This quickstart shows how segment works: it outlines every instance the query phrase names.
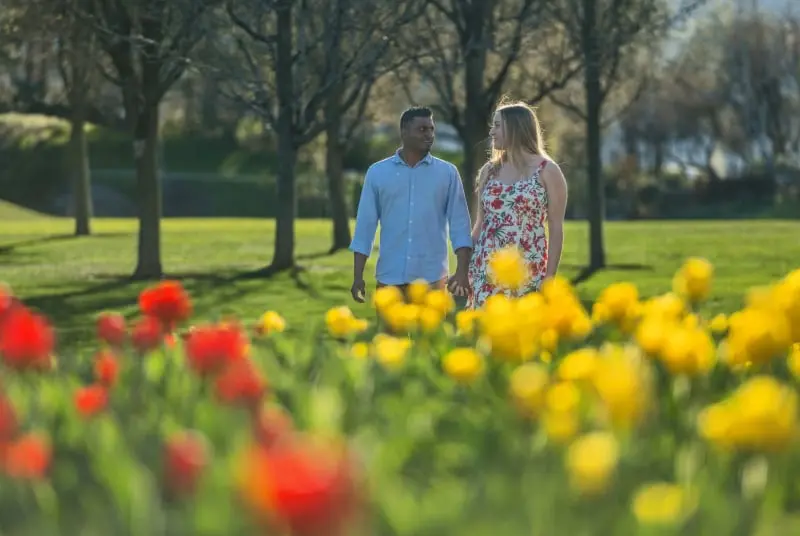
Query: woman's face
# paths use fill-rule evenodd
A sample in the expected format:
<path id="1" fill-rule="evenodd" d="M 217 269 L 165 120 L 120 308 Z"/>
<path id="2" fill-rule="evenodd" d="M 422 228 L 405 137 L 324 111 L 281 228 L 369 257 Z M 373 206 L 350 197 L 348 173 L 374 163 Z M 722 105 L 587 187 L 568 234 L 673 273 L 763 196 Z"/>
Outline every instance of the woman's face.
<path id="1" fill-rule="evenodd" d="M 490 132 L 493 148 L 500 150 L 505 149 L 505 130 L 502 115 L 498 110 L 494 115 L 493 122 Z"/>

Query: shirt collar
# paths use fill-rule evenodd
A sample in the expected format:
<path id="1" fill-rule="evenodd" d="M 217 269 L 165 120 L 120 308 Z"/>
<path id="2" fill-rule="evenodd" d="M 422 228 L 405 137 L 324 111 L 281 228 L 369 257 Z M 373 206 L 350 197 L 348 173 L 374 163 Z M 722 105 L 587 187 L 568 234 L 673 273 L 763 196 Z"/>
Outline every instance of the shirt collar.
<path id="1" fill-rule="evenodd" d="M 396 164 L 407 165 L 400 155 L 400 148 L 393 154 L 392 161 Z M 424 164 L 429 165 L 433 162 L 433 157 L 430 152 L 419 162 Z"/>

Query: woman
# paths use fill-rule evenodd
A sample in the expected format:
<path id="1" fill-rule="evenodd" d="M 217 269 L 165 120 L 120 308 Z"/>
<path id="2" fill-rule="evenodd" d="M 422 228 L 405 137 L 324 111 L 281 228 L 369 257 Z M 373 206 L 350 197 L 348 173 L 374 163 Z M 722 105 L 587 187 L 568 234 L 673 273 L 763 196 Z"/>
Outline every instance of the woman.
<path id="1" fill-rule="evenodd" d="M 512 103 L 499 106 L 495 112 L 490 133 L 492 140 L 492 155 L 480 171 L 476 192 L 477 215 L 472 234 L 474 248 L 469 270 L 471 293 L 466 307 L 474 309 L 481 308 L 488 297 L 502 291 L 493 285 L 487 273 L 487 263 L 492 252 L 510 245 L 517 245 L 529 267 L 531 279 L 527 286 L 515 293 L 521 295 L 539 290 L 543 280 L 553 276 L 557 271 L 563 244 L 563 226 L 567 197 L 567 185 L 561 170 L 548 156 L 545 150 L 540 124 L 533 109 L 525 103 Z"/>

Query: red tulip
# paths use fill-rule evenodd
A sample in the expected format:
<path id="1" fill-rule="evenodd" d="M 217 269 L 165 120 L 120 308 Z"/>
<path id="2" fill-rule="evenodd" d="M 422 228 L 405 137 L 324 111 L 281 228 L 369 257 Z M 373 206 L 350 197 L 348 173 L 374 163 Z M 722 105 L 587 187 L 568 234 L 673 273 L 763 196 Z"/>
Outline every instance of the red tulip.
<path id="1" fill-rule="evenodd" d="M 164 474 L 165 484 L 170 491 L 177 495 L 184 495 L 192 493 L 196 490 L 202 472 L 209 462 L 209 449 L 207 440 L 199 432 L 189 431 L 177 434 L 168 440 L 165 447 Z"/>
<path id="2" fill-rule="evenodd" d="M 139 297 L 139 304 L 142 314 L 158 319 L 168 332 L 173 330 L 177 324 L 189 318 L 192 312 L 192 305 L 189 295 L 178 281 L 164 281 L 142 291 Z"/>
<path id="3" fill-rule="evenodd" d="M 126 322 L 124 316 L 119 313 L 111 312 L 106 312 L 99 315 L 96 322 L 96 330 L 98 339 L 113 347 L 121 347 L 127 337 Z"/>
<path id="4" fill-rule="evenodd" d="M 164 333 L 162 325 L 155 317 L 143 317 L 134 324 L 131 337 L 133 346 L 138 352 L 143 354 L 156 349 L 161 345 L 164 339 Z"/>
<path id="5" fill-rule="evenodd" d="M 3 470 L 9 477 L 20 479 L 39 479 L 45 475 L 50 465 L 52 454 L 50 444 L 44 436 L 33 434 L 28 434 L 17 439 L 6 446 L 3 459 Z"/>
<path id="6" fill-rule="evenodd" d="M 266 390 L 266 382 L 249 358 L 239 358 L 223 370 L 216 379 L 216 393 L 219 400 L 227 404 L 241 404 L 251 407 L 256 407 L 261 400 Z"/>
<path id="7" fill-rule="evenodd" d="M 0 351 L 8 366 L 17 369 L 40 369 L 49 368 L 55 344 L 55 334 L 47 319 L 30 311 L 23 307 L 17 307 L 7 312 L 0 335 Z"/>
<path id="8" fill-rule="evenodd" d="M 292 440 L 281 442 L 268 449 L 261 447 L 255 447 L 248 456 L 243 477 L 243 491 L 248 502 L 259 514 L 264 515 L 281 528 L 287 529 L 294 536 L 328 536 L 344 534 L 355 520 L 361 503 L 355 472 L 346 450 L 332 445 L 323 445 L 302 441 L 299 437 Z"/>
<path id="9" fill-rule="evenodd" d="M 81 388 L 75 393 L 75 404 L 79 414 L 84 417 L 91 417 L 99 413 L 105 409 L 108 403 L 108 392 L 104 385 L 93 385 Z"/>
<path id="10" fill-rule="evenodd" d="M 113 386 L 116 382 L 119 372 L 119 363 L 114 353 L 108 350 L 102 350 L 95 355 L 94 372 L 96 380 L 101 384 L 107 387 Z"/>
<path id="11" fill-rule="evenodd" d="M 215 374 L 234 362 L 245 359 L 248 351 L 248 341 L 244 332 L 236 324 L 219 324 L 195 327 L 186 335 L 185 346 L 186 355 L 189 366 L 201 375 Z"/>

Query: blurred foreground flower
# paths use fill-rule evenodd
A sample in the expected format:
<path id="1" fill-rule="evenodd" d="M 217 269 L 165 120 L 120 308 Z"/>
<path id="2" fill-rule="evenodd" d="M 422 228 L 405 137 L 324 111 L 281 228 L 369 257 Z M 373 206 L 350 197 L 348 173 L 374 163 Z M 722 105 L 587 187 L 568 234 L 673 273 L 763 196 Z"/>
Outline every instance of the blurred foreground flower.
<path id="1" fill-rule="evenodd" d="M 163 327 L 159 320 L 153 317 L 146 316 L 141 318 L 133 325 L 132 329 L 131 338 L 133 346 L 139 354 L 145 354 L 158 348 L 164 341 L 164 334 Z"/>
<path id="2" fill-rule="evenodd" d="M 728 330 L 728 318 L 724 313 L 719 313 L 713 317 L 709 324 L 709 328 L 713 334 L 721 334 Z"/>
<path id="3" fill-rule="evenodd" d="M 477 351 L 471 348 L 455 348 L 447 353 L 442 360 L 444 371 L 452 378 L 460 383 L 471 383 L 481 376 L 484 369 L 483 358 Z"/>
<path id="4" fill-rule="evenodd" d="M 370 345 L 365 342 L 356 342 L 351 346 L 350 351 L 350 356 L 356 359 L 361 360 L 368 358 L 370 354 Z"/>
<path id="5" fill-rule="evenodd" d="M 153 286 L 145 289 L 140 293 L 139 300 L 140 309 L 143 315 L 155 318 L 164 326 L 167 332 L 173 331 L 178 324 L 186 320 L 191 316 L 193 308 L 190 297 L 179 281 L 163 281 Z"/>
<path id="6" fill-rule="evenodd" d="M 165 445 L 164 462 L 164 481 L 168 491 L 177 496 L 181 496 L 193 493 L 196 489 L 203 471 L 210 461 L 210 448 L 207 440 L 202 434 L 196 431 L 184 431 L 170 437 Z"/>
<path id="7" fill-rule="evenodd" d="M 127 336 L 126 322 L 124 316 L 119 313 L 113 312 L 105 312 L 98 315 L 96 322 L 96 334 L 98 339 L 108 345 L 114 348 L 118 348 L 122 346 L 126 340 Z"/>
<path id="8" fill-rule="evenodd" d="M 425 280 L 419 279 L 410 283 L 407 288 L 406 294 L 410 303 L 421 306 L 425 304 L 427 296 L 430 290 L 430 286 Z"/>
<path id="9" fill-rule="evenodd" d="M 187 335 L 185 341 L 186 358 L 189 365 L 195 372 L 201 375 L 215 374 L 231 364 L 246 358 L 249 346 L 249 342 L 244 332 L 238 325 L 230 323 L 218 323 L 199 326 L 192 328 Z"/>
<path id="10" fill-rule="evenodd" d="M 639 293 L 637 288 L 632 282 L 618 282 L 610 285 L 602 291 L 594 305 L 594 315 L 599 322 L 609 322 L 626 332 L 629 330 L 641 311 L 641 305 L 639 301 Z"/>
<path id="11" fill-rule="evenodd" d="M 362 504 L 359 475 L 348 451 L 343 445 L 300 436 L 295 437 L 269 447 L 253 446 L 244 456 L 239 474 L 240 488 L 245 500 L 259 518 L 281 530 L 286 530 L 294 536 L 347 536 L 348 530 L 356 519 Z"/>
<path id="12" fill-rule="evenodd" d="M 105 386 L 98 384 L 80 388 L 75 395 L 75 406 L 79 414 L 83 417 L 91 417 L 99 413 L 105 409 L 108 403 L 108 392 Z"/>
<path id="13" fill-rule="evenodd" d="M 538 415 L 544 403 L 546 390 L 549 380 L 549 375 L 544 366 L 536 363 L 529 363 L 518 366 L 513 372 L 510 379 L 510 394 L 518 410 L 525 415 L 534 417 Z"/>
<path id="14" fill-rule="evenodd" d="M 672 526 L 681 522 L 694 511 L 696 504 L 696 497 L 687 490 L 673 483 L 661 482 L 655 482 L 644 485 L 637 490 L 632 502 L 632 510 L 638 522 L 643 525 L 651 525 Z"/>
<path id="15" fill-rule="evenodd" d="M 600 357 L 592 378 L 592 384 L 601 404 L 602 417 L 613 426 L 623 429 L 629 429 L 639 424 L 651 408 L 652 398 L 652 378 L 648 363 L 642 357 L 641 353 L 636 347 L 615 345 L 606 343 L 600 351 Z"/>
<path id="16" fill-rule="evenodd" d="M 359 333 L 365 330 L 367 326 L 366 320 L 356 318 L 348 306 L 340 306 L 328 310 L 325 316 L 325 321 L 329 332 L 333 337 L 341 339 L 356 333 Z"/>
<path id="17" fill-rule="evenodd" d="M 266 382 L 251 360 L 242 358 L 237 360 L 226 367 L 222 371 L 217 377 L 215 384 L 217 397 L 221 402 L 229 404 L 242 404 L 251 408 L 257 407 L 261 400 L 267 388 Z"/>
<path id="18" fill-rule="evenodd" d="M 698 258 L 689 258 L 676 273 L 673 279 L 673 291 L 693 304 L 704 300 L 709 296 L 714 272 L 713 266 L 706 259 Z"/>
<path id="19" fill-rule="evenodd" d="M 455 318 L 456 322 L 457 333 L 464 336 L 471 337 L 474 333 L 476 329 L 476 326 L 480 319 L 483 311 L 477 310 L 471 310 L 467 309 L 458 311 Z"/>
<path id="20" fill-rule="evenodd" d="M 572 439 L 578 432 L 581 426 L 580 415 L 581 391 L 573 382 L 558 382 L 551 386 L 546 393 L 545 404 L 545 412 L 543 418 L 544 429 L 549 439 L 557 443 L 563 444 Z"/>
<path id="21" fill-rule="evenodd" d="M 791 346 L 791 329 L 785 317 L 766 307 L 748 307 L 731 315 L 729 322 L 729 330 L 724 346 L 724 359 L 730 365 L 735 367 L 748 364 L 763 365 L 768 363 L 780 356 L 785 355 Z"/>
<path id="22" fill-rule="evenodd" d="M 378 313 L 382 314 L 391 306 L 404 301 L 404 297 L 402 292 L 398 287 L 390 286 L 377 288 L 373 296 L 373 305 Z M 426 284 L 425 292 L 427 292 L 427 286 Z"/>
<path id="23" fill-rule="evenodd" d="M 119 361 L 115 354 L 109 350 L 101 350 L 95 355 L 94 362 L 94 371 L 95 379 L 101 384 L 107 387 L 111 387 L 116 383 L 119 372 Z"/>
<path id="24" fill-rule="evenodd" d="M 398 337 L 380 333 L 373 338 L 373 345 L 376 358 L 378 362 L 386 368 L 392 370 L 399 369 L 405 362 L 406 355 L 411 347 L 411 339 Z"/>
<path id="25" fill-rule="evenodd" d="M 798 432 L 798 394 L 792 387 L 783 384 L 771 376 L 754 376 L 748 380 L 726 399 L 708 407 L 698 417 L 698 427 L 703 437 L 722 449 L 730 449 L 773 452 L 786 450 L 796 441 Z"/>
<path id="26" fill-rule="evenodd" d="M 266 311 L 260 318 L 256 324 L 255 330 L 258 335 L 269 335 L 273 333 L 280 333 L 286 330 L 286 322 L 280 314 L 274 311 Z"/>
<path id="27" fill-rule="evenodd" d="M 598 494 L 606 490 L 615 471 L 619 460 L 619 448 L 616 438 L 608 432 L 593 432 L 577 438 L 568 448 L 565 461 L 569 476 L 570 482 L 574 489 L 581 494 L 590 495 Z"/>
<path id="28" fill-rule="evenodd" d="M 0 462 L 2 462 L 2 469 L 9 477 L 20 479 L 39 479 L 44 477 L 50 467 L 52 454 L 49 440 L 43 434 L 30 433 L 16 439 L 6 445 Z"/>
<path id="29" fill-rule="evenodd" d="M 0 355 L 9 367 L 18 370 L 48 370 L 51 365 L 51 356 L 55 346 L 55 334 L 47 319 L 30 311 L 22 306 L 7 311 L 0 334 Z"/>
<path id="30" fill-rule="evenodd" d="M 509 246 L 495 252 L 491 255 L 487 265 L 487 271 L 490 279 L 493 284 L 501 288 L 515 291 L 521 289 L 530 281 L 531 277 L 530 270 L 523 256 L 518 248 L 514 246 Z"/>

